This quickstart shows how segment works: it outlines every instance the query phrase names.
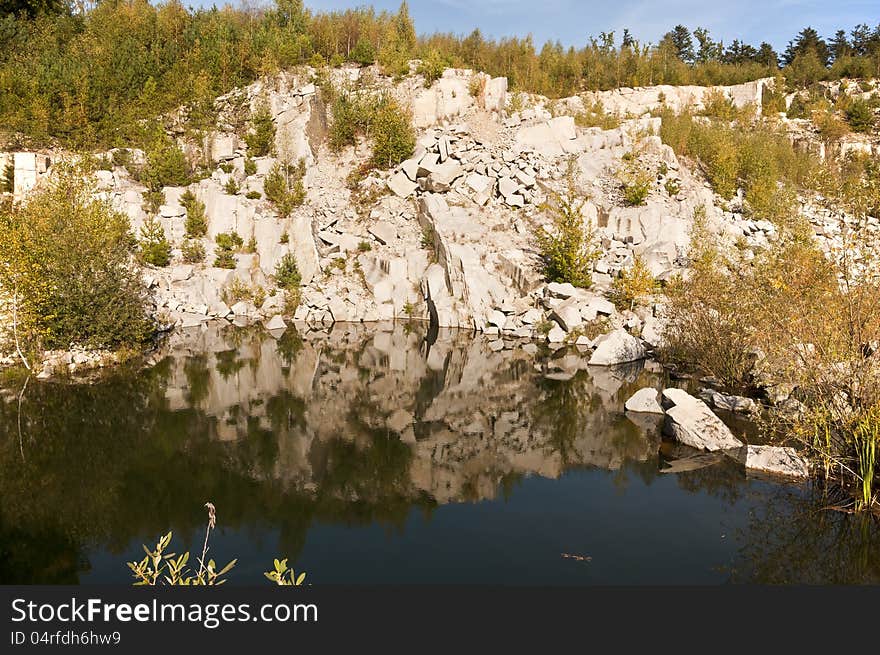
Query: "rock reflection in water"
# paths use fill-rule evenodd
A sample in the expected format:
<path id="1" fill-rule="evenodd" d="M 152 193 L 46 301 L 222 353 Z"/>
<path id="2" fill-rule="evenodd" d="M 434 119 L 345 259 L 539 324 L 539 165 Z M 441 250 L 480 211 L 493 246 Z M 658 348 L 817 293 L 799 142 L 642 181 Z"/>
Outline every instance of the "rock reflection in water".
<path id="1" fill-rule="evenodd" d="M 386 457 L 398 452 L 400 469 L 397 474 L 398 491 L 416 496 L 423 494 L 438 503 L 493 498 L 504 477 L 533 474 L 555 479 L 569 466 L 593 466 L 615 470 L 628 460 L 645 461 L 657 458 L 659 435 L 657 421 L 639 424 L 624 417 L 622 403 L 630 392 L 650 379 L 640 363 L 623 369 L 587 368 L 584 357 L 569 353 L 536 358 L 517 348 L 493 352 L 485 341 L 462 331 L 443 330 L 425 358 L 420 332 L 400 325 L 389 331 L 369 330 L 354 324 L 301 337 L 291 329 L 276 342 L 261 332 L 206 331 L 182 336 L 171 347 L 165 394 L 171 411 L 195 409 L 210 420 L 212 437 L 222 441 L 244 440 L 257 428 L 273 433 L 278 449 L 271 469 L 258 472 L 300 489 L 312 489 L 333 475 L 334 450 L 349 448 L 363 452 L 375 447 L 377 437 L 393 438 Z M 349 487 L 337 490 L 352 499 L 355 490 Z M 371 494 L 363 486 L 357 492 Z"/>
<path id="2" fill-rule="evenodd" d="M 531 583 L 773 581 L 877 581 L 878 531 L 875 525 L 852 531 L 847 517 L 826 514 L 816 521 L 809 487 L 782 487 L 749 479 L 734 461 L 679 461 L 678 472 L 662 473 L 678 449 L 660 443 L 657 419 L 623 416 L 623 401 L 639 387 L 660 382 L 639 366 L 623 369 L 589 368 L 574 349 L 530 353 L 516 345 L 498 352 L 466 332 L 441 332 L 426 358 L 419 329 L 399 326 L 387 331 L 348 326 L 302 335 L 290 328 L 277 340 L 261 330 L 211 329 L 174 334 L 165 357 L 149 371 L 114 371 L 95 385 L 30 380 L 18 412 L 19 383 L 9 383 L 0 401 L 0 583 L 127 582 L 125 560 L 140 557 L 140 545 L 173 528 L 177 547 L 200 548 L 206 499 L 218 507 L 218 531 L 211 551 L 218 560 L 241 558 L 232 582 L 255 584 L 272 557 L 287 556 L 319 582 L 512 582 Z M 559 557 L 562 552 L 590 555 L 590 566 Z M 825 549 L 835 543 L 833 561 Z"/>

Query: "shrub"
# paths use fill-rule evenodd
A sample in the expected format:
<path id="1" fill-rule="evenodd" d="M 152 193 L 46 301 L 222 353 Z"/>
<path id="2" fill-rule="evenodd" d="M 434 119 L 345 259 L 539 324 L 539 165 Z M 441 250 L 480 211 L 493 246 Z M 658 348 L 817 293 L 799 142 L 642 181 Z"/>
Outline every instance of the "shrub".
<path id="1" fill-rule="evenodd" d="M 297 264 L 295 256 L 291 253 L 287 253 L 276 266 L 274 276 L 277 287 L 285 291 L 285 313 L 289 314 L 293 314 L 299 304 L 301 296 L 301 292 L 300 288 L 302 280 Z"/>
<path id="2" fill-rule="evenodd" d="M 243 246 L 243 239 L 234 231 L 232 232 L 217 234 L 215 238 L 216 245 L 214 266 L 219 268 L 234 269 L 236 266 L 235 253 Z"/>
<path id="3" fill-rule="evenodd" d="M 301 283 L 301 278 L 295 257 L 292 253 L 286 253 L 278 263 L 274 273 L 276 284 L 279 288 L 286 290 L 291 290 L 298 289 Z"/>
<path id="4" fill-rule="evenodd" d="M 250 285 L 236 277 L 227 285 L 221 291 L 221 298 L 227 306 L 231 306 L 239 302 L 250 302 L 256 307 L 261 307 L 265 301 L 266 295 L 265 290 L 258 285 Z"/>
<path id="5" fill-rule="evenodd" d="M 225 193 L 229 195 L 236 195 L 240 192 L 240 187 L 234 178 L 230 177 L 224 187 Z"/>
<path id="6" fill-rule="evenodd" d="M 370 135 L 373 141 L 372 164 L 379 168 L 391 168 L 412 155 L 416 140 L 411 115 L 408 109 L 401 107 L 396 100 L 389 96 L 384 96 L 380 101 L 377 107 L 370 126 Z"/>
<path id="7" fill-rule="evenodd" d="M 415 133 L 409 111 L 401 107 L 395 99 L 388 94 L 376 95 L 366 92 L 344 92 L 338 94 L 333 104 L 332 121 L 329 130 L 329 142 L 332 149 L 337 150 L 356 143 L 358 136 L 371 137 L 373 144 L 372 165 L 381 168 L 388 168 L 399 163 L 411 155 L 415 147 Z"/>
<path id="8" fill-rule="evenodd" d="M 874 113 L 868 103 L 861 99 L 853 99 L 849 104 L 846 110 L 846 119 L 852 129 L 857 132 L 866 133 L 870 132 L 875 122 Z"/>
<path id="9" fill-rule="evenodd" d="M 826 462 L 826 473 L 837 478 L 858 498 L 860 507 L 870 507 L 878 470 L 874 466 L 880 411 L 880 363 L 871 344 L 880 343 L 880 282 L 870 269 L 853 262 L 877 262 L 863 228 L 855 230 L 826 256 L 813 242 L 811 226 L 805 222 L 784 226 L 768 247 L 747 257 L 710 235 L 700 222 L 691 240 L 691 274 L 668 287 L 667 325 L 664 334 L 668 344 L 667 355 L 680 362 L 693 362 L 700 371 L 714 376 L 731 386 L 785 384 L 796 388 L 803 410 L 789 417 L 776 417 L 788 433 L 800 439 Z"/>
<path id="10" fill-rule="evenodd" d="M 850 129 L 846 122 L 837 117 L 832 111 L 822 111 L 820 112 L 815 112 L 813 116 L 813 121 L 816 126 L 823 141 L 827 143 L 832 143 L 837 141 L 848 133 Z"/>
<path id="11" fill-rule="evenodd" d="M 148 214 L 156 214 L 165 202 L 164 192 L 161 190 L 147 190 L 142 193 L 143 202 L 142 209 Z"/>
<path id="12" fill-rule="evenodd" d="M 286 164 L 276 163 L 267 175 L 264 181 L 264 192 L 266 199 L 272 202 L 278 212 L 282 216 L 289 216 L 295 207 L 302 205 L 305 199 L 305 190 L 303 182 L 305 171 L 305 162 L 301 159 L 296 167 Z"/>
<path id="13" fill-rule="evenodd" d="M 112 209 L 109 204 L 94 197 L 87 170 L 59 162 L 48 183 L 34 191 L 22 206 L 0 210 L 0 289 L 7 298 L 17 298 L 17 322 L 21 337 L 36 348 L 68 348 L 73 343 L 94 347 L 111 348 L 141 344 L 154 330 L 146 311 L 145 290 L 139 272 L 130 265 L 131 251 L 130 223 L 125 215 Z"/>
<path id="14" fill-rule="evenodd" d="M 430 87 L 432 83 L 441 77 L 445 69 L 449 66 L 449 62 L 446 58 L 442 57 L 438 51 L 432 48 L 428 54 L 421 62 L 416 72 L 425 78 L 424 83 L 426 87 Z"/>
<path id="15" fill-rule="evenodd" d="M 141 239 L 139 243 L 140 253 L 140 257 L 143 262 L 159 267 L 165 267 L 170 263 L 171 246 L 167 239 L 163 228 L 160 222 L 152 217 L 148 217 L 141 228 Z"/>
<path id="16" fill-rule="evenodd" d="M 206 208 L 203 202 L 199 201 L 192 191 L 188 189 L 180 198 L 180 204 L 187 210 L 187 214 L 185 222 L 185 228 L 186 236 L 192 238 L 199 238 L 204 236 L 207 232 L 207 223 Z"/>
<path id="17" fill-rule="evenodd" d="M 200 263 L 204 261 L 206 254 L 204 246 L 199 240 L 191 239 L 184 242 L 181 250 L 184 261 L 189 264 Z"/>
<path id="18" fill-rule="evenodd" d="M 657 291 L 658 285 L 641 256 L 636 255 L 630 268 L 622 270 L 618 278 L 613 281 L 611 295 L 612 301 L 620 307 L 633 309 L 635 305 L 645 302 L 651 295 Z"/>
<path id="19" fill-rule="evenodd" d="M 243 167 L 245 176 L 251 176 L 257 174 L 257 166 L 255 161 L 250 157 L 246 157 L 244 163 Z"/>
<path id="20" fill-rule="evenodd" d="M 599 127 L 604 130 L 616 129 L 620 124 L 620 118 L 615 114 L 610 114 L 605 112 L 602 102 L 598 100 L 594 103 L 584 109 L 586 110 L 575 115 L 575 122 L 582 127 Z"/>
<path id="21" fill-rule="evenodd" d="M 368 66 L 373 64 L 376 59 L 376 53 L 372 43 L 366 37 L 361 36 L 356 43 L 354 47 L 351 51 L 349 57 L 351 61 L 362 66 Z"/>
<path id="22" fill-rule="evenodd" d="M 712 117 L 727 121 L 732 121 L 737 119 L 739 115 L 739 111 L 732 101 L 724 92 L 719 89 L 713 89 L 708 91 L 704 94 L 703 101 L 704 108 L 703 115 Z"/>
<path id="23" fill-rule="evenodd" d="M 155 138 L 153 144 L 146 154 L 146 165 L 139 175 L 141 181 L 152 191 L 157 191 L 166 186 L 184 186 L 189 184 L 192 172 L 184 154 L 171 138 L 161 134 Z"/>
<path id="24" fill-rule="evenodd" d="M 551 217 L 551 230 L 539 228 L 535 234 L 544 260 L 546 277 L 552 281 L 567 282 L 579 287 L 589 287 L 592 282 L 591 275 L 593 264 L 600 254 L 592 222 L 584 218 L 583 209 L 586 199 L 582 197 L 577 189 L 574 160 L 570 160 L 566 177 L 566 187 L 562 193 L 551 193 L 543 209 Z"/>
<path id="25" fill-rule="evenodd" d="M 625 203 L 631 206 L 640 206 L 646 203 L 652 183 L 652 178 L 648 172 L 634 167 L 629 167 L 621 173 L 621 179 L 622 183 L 621 187 Z"/>
<path id="26" fill-rule="evenodd" d="M 251 155 L 260 157 L 269 155 L 272 150 L 274 142 L 276 130 L 269 108 L 268 104 L 262 102 L 257 108 L 251 118 L 251 131 L 244 137 Z"/>
<path id="27" fill-rule="evenodd" d="M 258 200 L 262 198 L 262 194 L 260 192 L 253 190 L 255 191 L 248 191 L 244 196 L 248 199 L 254 200 Z"/>
<path id="28" fill-rule="evenodd" d="M 112 156 L 112 162 L 114 166 L 127 168 L 131 162 L 131 151 L 125 148 L 114 149 Z"/>
<path id="29" fill-rule="evenodd" d="M 674 179 L 669 179 L 665 182 L 664 186 L 667 193 L 671 198 L 678 195 L 680 191 L 680 184 L 678 180 Z"/>

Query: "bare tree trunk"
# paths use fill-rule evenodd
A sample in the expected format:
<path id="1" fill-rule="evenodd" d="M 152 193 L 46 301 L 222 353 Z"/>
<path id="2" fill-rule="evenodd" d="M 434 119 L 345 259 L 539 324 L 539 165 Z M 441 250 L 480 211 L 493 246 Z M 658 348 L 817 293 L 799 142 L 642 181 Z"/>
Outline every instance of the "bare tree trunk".
<path id="1" fill-rule="evenodd" d="M 13 308 L 13 329 L 16 348 L 18 354 L 27 370 L 32 371 L 29 363 L 21 349 L 18 335 L 17 320 L 18 293 L 16 284 L 14 289 Z"/>

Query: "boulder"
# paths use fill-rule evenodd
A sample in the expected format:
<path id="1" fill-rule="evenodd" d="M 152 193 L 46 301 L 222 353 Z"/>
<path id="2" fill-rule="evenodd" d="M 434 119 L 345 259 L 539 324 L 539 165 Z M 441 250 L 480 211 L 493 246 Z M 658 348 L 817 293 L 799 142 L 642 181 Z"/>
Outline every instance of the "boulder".
<path id="1" fill-rule="evenodd" d="M 657 389 L 650 387 L 639 389 L 639 390 L 628 399 L 625 403 L 625 407 L 626 411 L 632 412 L 658 414 L 663 414 L 664 412 L 658 401 L 658 393 Z"/>
<path id="2" fill-rule="evenodd" d="M 766 473 L 796 478 L 805 478 L 809 476 L 809 464 L 794 448 L 786 447 L 749 445 L 743 448 L 739 457 L 747 469 L 760 471 Z"/>
<path id="3" fill-rule="evenodd" d="M 663 392 L 664 404 L 675 403 L 666 410 L 664 429 L 665 434 L 684 444 L 697 449 L 713 451 L 743 448 L 742 442 L 734 436 L 730 430 L 709 408 L 704 402 L 679 389 L 668 389 Z"/>
<path id="4" fill-rule="evenodd" d="M 554 326 L 547 334 L 547 341 L 550 343 L 563 343 L 565 339 L 566 335 L 564 330 L 558 326 Z"/>
<path id="5" fill-rule="evenodd" d="M 646 351 L 640 340 L 628 333 L 624 329 L 620 328 L 596 339 L 595 344 L 595 349 L 589 361 L 590 365 L 611 366 L 640 360 L 646 358 Z"/>
<path id="6" fill-rule="evenodd" d="M 378 221 L 368 228 L 369 233 L 375 237 L 381 244 L 386 245 L 397 239 L 397 229 L 389 222 L 380 220 Z"/>
<path id="7" fill-rule="evenodd" d="M 551 316 L 563 329 L 569 332 L 580 326 L 582 322 L 580 311 L 576 305 L 570 302 L 565 302 L 554 310 Z"/>
<path id="8" fill-rule="evenodd" d="M 408 197 L 413 194 L 418 186 L 416 182 L 410 179 L 406 173 L 399 171 L 390 176 L 387 182 L 389 189 L 396 195 L 403 198 Z"/>
<path id="9" fill-rule="evenodd" d="M 264 323 L 264 326 L 266 330 L 271 332 L 276 331 L 281 331 L 286 330 L 287 326 L 282 316 L 280 315 L 276 315 Z"/>

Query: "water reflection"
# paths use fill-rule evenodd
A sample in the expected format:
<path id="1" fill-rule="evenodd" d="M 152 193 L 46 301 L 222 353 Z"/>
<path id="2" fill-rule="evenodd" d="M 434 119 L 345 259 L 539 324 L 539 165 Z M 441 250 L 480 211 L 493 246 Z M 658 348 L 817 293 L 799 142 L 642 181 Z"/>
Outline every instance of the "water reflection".
<path id="1" fill-rule="evenodd" d="M 792 524 L 754 511 L 763 506 L 792 517 L 808 505 L 802 488 L 787 489 L 785 499 L 774 499 L 777 486 L 748 482 L 742 470 L 729 462 L 671 475 L 661 474 L 659 425 L 651 419 L 631 420 L 622 413 L 622 404 L 635 389 L 658 380 L 640 366 L 614 370 L 588 367 L 576 350 L 530 355 L 515 342 L 500 352 L 462 332 L 442 331 L 425 357 L 420 331 L 402 325 L 388 331 L 336 326 L 331 332 L 300 335 L 292 329 L 276 340 L 260 330 L 213 329 L 176 334 L 167 357 L 146 372 L 120 371 L 98 384 L 30 383 L 21 409 L 22 441 L 19 445 L 17 388 L 0 407 L 0 582 L 74 583 L 84 580 L 126 580 L 123 561 L 136 545 L 172 528 L 187 543 L 202 529 L 201 503 L 210 498 L 237 550 L 230 555 L 246 559 L 250 548 L 296 558 L 328 540 L 341 552 L 332 565 L 340 581 L 358 581 L 342 560 L 346 545 L 327 530 L 352 529 L 362 549 L 371 548 L 373 526 L 415 540 L 434 531 L 412 521 L 413 513 L 429 518 L 442 507 L 463 507 L 488 500 L 496 515 L 529 504 L 549 494 L 545 511 L 560 516 L 548 529 L 561 544 L 576 540 L 576 531 L 597 518 L 568 502 L 574 494 L 593 494 L 613 513 L 616 498 L 643 498 L 638 511 L 651 512 L 652 495 L 659 509 L 684 507 L 686 497 L 712 498 L 740 524 L 736 553 L 676 536 L 690 508 L 668 522 L 669 542 L 705 550 L 719 573 L 713 577 L 696 570 L 693 580 L 812 580 L 812 571 L 782 573 L 769 533 L 783 539 Z M 488 534 L 486 517 L 474 519 L 466 510 L 442 536 L 447 555 L 468 538 L 493 539 L 507 549 L 520 533 Z M 795 539 L 804 556 L 824 546 L 846 518 L 835 516 L 822 521 L 799 520 L 800 529 L 817 533 L 813 539 Z M 877 580 L 878 572 L 853 560 L 814 574 L 821 580 Z M 644 581 L 652 564 L 641 544 L 614 544 L 608 543 L 643 565 Z M 535 581 L 568 579 L 556 562 L 534 571 Z M 878 554 L 875 526 L 867 528 L 868 553 Z M 583 581 L 623 579 L 609 567 L 597 578 L 572 579 Z M 411 574 L 419 581 L 437 576 L 427 565 Z M 530 481 L 562 479 L 551 489 Z M 716 521 L 714 504 L 701 520 Z M 493 580 L 502 581 L 508 573 L 499 567 Z M 494 565 L 488 557 L 478 576 Z"/>

